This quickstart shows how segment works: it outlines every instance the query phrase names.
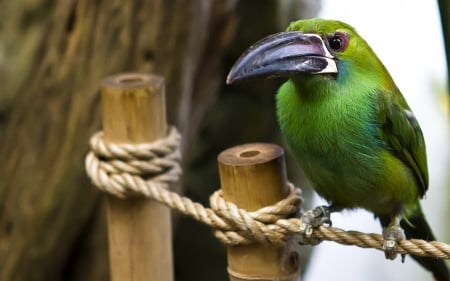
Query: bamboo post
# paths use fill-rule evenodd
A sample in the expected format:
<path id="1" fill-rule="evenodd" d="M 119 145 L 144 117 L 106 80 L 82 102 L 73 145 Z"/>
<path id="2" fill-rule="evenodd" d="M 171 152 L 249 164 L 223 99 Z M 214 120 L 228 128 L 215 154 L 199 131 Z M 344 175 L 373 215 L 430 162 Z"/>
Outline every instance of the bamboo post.
<path id="1" fill-rule="evenodd" d="M 171 228 L 170 209 L 152 200 L 141 198 L 135 198 L 122 200 L 108 194 L 107 201 L 107 214 L 109 245 L 111 280 L 116 281 L 146 281 L 150 280 L 173 281 Z M 102 84 L 103 126 L 105 140 L 120 143 L 135 143 L 150 142 L 166 136 L 167 128 L 165 106 L 165 96 L 164 79 L 160 76 L 130 73 L 112 76 L 105 79 Z"/>
<path id="2" fill-rule="evenodd" d="M 257 143 L 237 146 L 224 151 L 218 156 L 220 178 L 224 199 L 234 203 L 239 207 L 248 211 L 253 211 L 275 203 L 286 197 L 289 192 L 286 182 L 286 174 L 283 149 L 277 145 Z M 291 240 L 281 247 L 256 244 L 245 246 L 229 246 L 227 250 L 228 262 L 228 270 L 231 281 L 244 281 L 248 280 L 257 281 L 267 280 L 288 281 L 299 280 L 299 257 L 295 240 Z"/>

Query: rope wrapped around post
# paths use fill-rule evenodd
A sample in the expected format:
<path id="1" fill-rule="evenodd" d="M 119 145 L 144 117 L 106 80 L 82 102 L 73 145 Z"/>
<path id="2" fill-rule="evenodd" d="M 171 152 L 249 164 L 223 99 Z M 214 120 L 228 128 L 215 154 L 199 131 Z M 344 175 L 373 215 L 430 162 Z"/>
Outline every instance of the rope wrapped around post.
<path id="1" fill-rule="evenodd" d="M 180 137 L 176 129 L 172 128 L 167 137 L 156 142 L 137 145 L 105 143 L 101 133 L 96 133 L 91 141 L 91 151 L 86 158 L 86 170 L 93 183 L 102 190 L 119 197 L 134 196 L 140 195 L 156 200 L 161 203 L 212 227 L 217 238 L 227 245 L 231 245 L 259 243 L 271 245 L 281 244 L 289 237 L 300 234 L 301 221 L 299 217 L 302 198 L 300 189 L 289 184 L 290 194 L 283 200 L 273 205 L 251 212 L 240 209 L 233 204 L 224 200 L 220 191 L 216 191 L 210 198 L 211 208 L 207 208 L 199 204 L 166 189 L 166 181 L 176 181 L 182 172 L 179 166 L 179 143 Z M 374 248 L 382 251 L 383 243 L 383 237 L 379 234 L 348 231 L 333 227 L 321 226 L 313 230 L 312 237 L 321 241 L 332 241 L 345 245 L 353 245 L 364 248 Z M 400 241 L 397 249 L 398 253 L 445 259 L 450 259 L 450 245 L 442 242 L 412 239 Z M 149 177 L 154 171 L 157 176 Z"/>
<path id="2" fill-rule="evenodd" d="M 178 181 L 182 172 L 179 163 L 181 156 L 179 147 L 180 135 L 175 127 L 171 127 L 166 138 L 150 143 L 145 143 L 134 145 L 125 143 L 121 144 L 108 143 L 103 140 L 103 132 L 96 133 L 90 140 L 90 144 L 93 151 L 89 152 L 86 158 L 86 170 L 93 183 L 101 190 L 107 192 L 120 198 L 133 197 L 150 197 L 148 189 L 167 188 L 169 183 Z M 137 177 L 144 178 L 151 178 L 145 184 L 138 180 Z"/>

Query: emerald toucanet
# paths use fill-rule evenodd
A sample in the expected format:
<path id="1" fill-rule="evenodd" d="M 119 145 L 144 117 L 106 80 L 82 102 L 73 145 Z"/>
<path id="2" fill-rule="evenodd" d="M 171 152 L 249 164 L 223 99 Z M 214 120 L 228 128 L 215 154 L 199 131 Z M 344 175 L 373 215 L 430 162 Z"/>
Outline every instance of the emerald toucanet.
<path id="1" fill-rule="evenodd" d="M 362 208 L 374 213 L 384 228 L 384 249 L 387 258 L 394 259 L 396 243 L 399 239 L 412 238 L 436 240 L 422 213 L 419 201 L 428 189 L 428 177 L 425 144 L 418 122 L 387 70 L 364 39 L 349 25 L 339 21 L 315 19 L 292 22 L 286 31 L 266 37 L 249 48 L 239 59 L 229 73 L 227 83 L 253 78 L 288 77 L 287 81 L 282 85 L 277 94 L 277 115 L 281 130 L 288 143 L 314 189 L 331 204 L 328 208 L 322 208 L 325 214 L 346 208 Z M 433 274 L 436 280 L 449 281 L 449 272 L 443 260 L 413 256 L 416 260 Z"/>

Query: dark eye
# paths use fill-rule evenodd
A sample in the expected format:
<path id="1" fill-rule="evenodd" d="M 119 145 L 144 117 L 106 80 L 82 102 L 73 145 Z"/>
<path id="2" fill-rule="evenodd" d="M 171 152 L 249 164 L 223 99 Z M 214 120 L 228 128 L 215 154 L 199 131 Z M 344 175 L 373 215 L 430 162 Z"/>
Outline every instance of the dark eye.
<path id="1" fill-rule="evenodd" d="M 343 51 L 347 48 L 348 44 L 348 35 L 344 33 L 340 32 L 335 32 L 337 33 L 331 34 L 328 38 L 328 42 L 329 46 L 332 51 L 339 52 Z"/>

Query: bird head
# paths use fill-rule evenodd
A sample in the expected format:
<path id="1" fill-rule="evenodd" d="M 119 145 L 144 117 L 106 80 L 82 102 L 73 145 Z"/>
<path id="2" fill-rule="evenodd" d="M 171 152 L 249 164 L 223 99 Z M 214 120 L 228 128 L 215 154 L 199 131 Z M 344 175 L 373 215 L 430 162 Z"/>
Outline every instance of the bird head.
<path id="1" fill-rule="evenodd" d="M 371 76 L 386 72 L 384 67 L 365 40 L 349 25 L 340 21 L 319 19 L 309 19 L 292 22 L 285 32 L 270 35 L 255 43 L 240 57 L 231 70 L 227 78 L 228 84 L 247 79 L 279 77 L 300 78 L 319 77 L 324 80 L 344 81 L 350 73 L 357 73 Z"/>

